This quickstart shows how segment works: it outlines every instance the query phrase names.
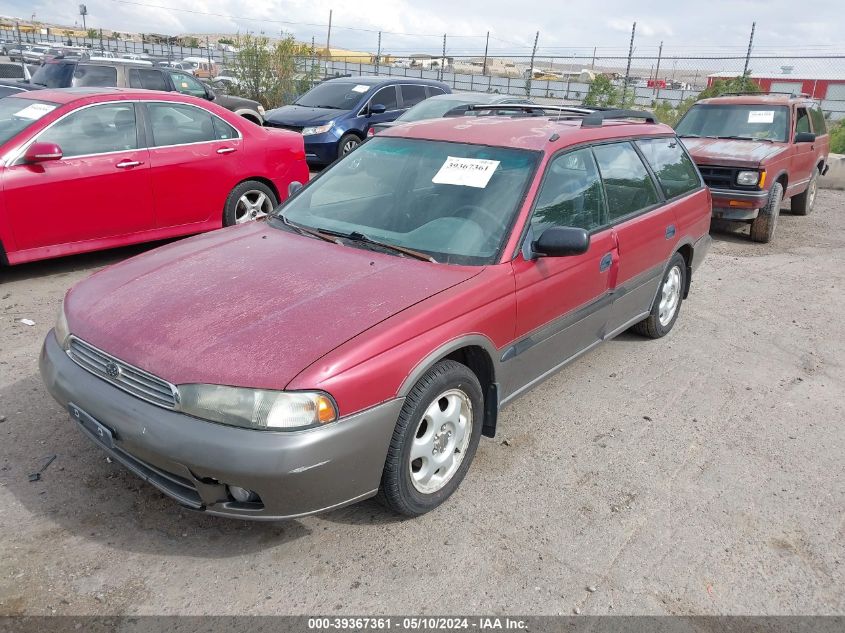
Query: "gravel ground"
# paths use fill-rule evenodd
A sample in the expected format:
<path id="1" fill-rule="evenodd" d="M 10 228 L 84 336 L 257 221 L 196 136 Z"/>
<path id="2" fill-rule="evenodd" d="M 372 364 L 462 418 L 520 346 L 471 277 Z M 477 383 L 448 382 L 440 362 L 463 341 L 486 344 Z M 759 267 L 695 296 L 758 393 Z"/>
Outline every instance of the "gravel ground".
<path id="1" fill-rule="evenodd" d="M 820 191 L 815 213 L 806 218 L 783 215 L 773 245 L 755 245 L 746 240 L 747 228 L 714 229 L 715 246 L 700 271 L 672 335 L 654 342 L 626 334 L 587 355 L 503 411 L 496 440 L 483 439 L 467 479 L 446 506 L 416 520 L 397 520 L 372 502 L 301 520 L 263 525 L 209 517 L 187 512 L 106 458 L 73 425 L 44 389 L 37 371 L 37 353 L 68 287 L 103 266 L 149 248 L 141 247 L 20 266 L 0 273 L 0 614 L 348 614 L 402 613 L 649 614 L 845 614 L 845 479 L 843 475 L 845 298 L 836 290 L 845 287 L 845 192 Z M 53 453 L 58 457 L 35 483 L 27 479 Z"/>

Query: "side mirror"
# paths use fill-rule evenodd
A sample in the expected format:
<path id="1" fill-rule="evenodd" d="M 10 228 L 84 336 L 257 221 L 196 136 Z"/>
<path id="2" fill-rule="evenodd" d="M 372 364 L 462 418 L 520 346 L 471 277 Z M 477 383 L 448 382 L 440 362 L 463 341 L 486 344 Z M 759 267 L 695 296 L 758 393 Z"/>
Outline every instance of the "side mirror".
<path id="1" fill-rule="evenodd" d="M 381 104 L 371 104 L 368 111 L 368 114 L 373 114 L 377 115 L 385 113 L 386 109 L 385 105 Z"/>
<path id="2" fill-rule="evenodd" d="M 288 197 L 292 196 L 296 193 L 303 188 L 303 184 L 298 181 L 291 181 L 288 187 Z"/>
<path id="3" fill-rule="evenodd" d="M 795 134 L 794 141 L 796 143 L 812 143 L 816 141 L 816 136 L 814 133 L 804 132 L 799 132 Z"/>
<path id="4" fill-rule="evenodd" d="M 216 96 L 215 92 L 209 87 L 205 85 L 205 98 L 210 101 L 211 101 L 215 100 Z"/>
<path id="5" fill-rule="evenodd" d="M 552 227 L 545 230 L 531 246 L 533 252 L 540 256 L 559 257 L 583 254 L 589 249 L 590 241 L 590 234 L 582 228 L 566 227 Z"/>
<path id="6" fill-rule="evenodd" d="M 62 150 L 57 144 L 51 143 L 43 143 L 35 142 L 26 151 L 23 158 L 26 163 L 31 164 L 35 164 L 52 161 L 60 160 L 63 156 Z"/>

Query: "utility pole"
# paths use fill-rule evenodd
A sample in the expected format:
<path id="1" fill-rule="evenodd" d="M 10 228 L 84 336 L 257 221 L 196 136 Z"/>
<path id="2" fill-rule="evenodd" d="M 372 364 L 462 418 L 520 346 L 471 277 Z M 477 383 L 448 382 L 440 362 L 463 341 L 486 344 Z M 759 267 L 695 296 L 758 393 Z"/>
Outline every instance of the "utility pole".
<path id="1" fill-rule="evenodd" d="M 445 63 L 446 51 L 446 42 L 447 34 L 444 33 L 443 39 L 442 52 L 440 63 L 438 64 L 439 68 L 439 80 L 442 81 L 444 72 L 443 68 Z"/>
<path id="2" fill-rule="evenodd" d="M 655 74 L 654 77 L 654 100 L 656 104 L 659 97 L 659 93 L 660 89 L 659 84 L 659 77 L 660 67 L 662 55 L 663 41 L 661 41 L 659 48 Z"/>
<path id="3" fill-rule="evenodd" d="M 380 30 L 378 33 L 378 40 L 377 53 L 375 63 L 375 75 L 379 75 L 380 62 L 381 52 L 381 47 L 382 33 Z"/>
<path id="4" fill-rule="evenodd" d="M 531 85 L 533 78 L 534 67 L 534 63 L 538 42 L 539 34 L 538 30 L 535 35 L 535 39 L 533 47 L 530 61 L 530 65 L 528 73 L 528 77 L 526 81 L 526 94 L 530 99 L 531 93 Z"/>
<path id="5" fill-rule="evenodd" d="M 743 79 L 747 76 L 751 53 L 752 51 L 753 42 L 756 24 L 756 22 L 753 22 L 752 25 L 744 68 L 743 73 Z"/>
<path id="6" fill-rule="evenodd" d="M 482 75 L 487 75 L 487 61 L 489 42 L 489 38 L 490 34 L 488 30 L 486 35 L 486 39 L 483 63 Z"/>
<path id="7" fill-rule="evenodd" d="M 327 55 L 331 56 L 330 47 L 330 43 L 332 23 L 332 15 L 333 11 L 330 9 L 328 26 L 326 47 L 327 51 Z"/>
<path id="8" fill-rule="evenodd" d="M 209 75 L 208 79 L 213 78 L 212 69 L 212 54 L 208 35 L 206 37 L 206 45 L 207 55 L 209 67 Z"/>
<path id="9" fill-rule="evenodd" d="M 593 52 L 591 66 L 591 70 L 594 70 L 595 68 L 595 61 L 596 57 L 597 47 L 594 47 Z"/>
<path id="10" fill-rule="evenodd" d="M 23 46 L 22 46 L 20 29 L 18 20 L 17 22 L 16 20 L 15 25 L 17 37 L 18 49 L 20 56 L 20 62 L 24 78 L 26 75 L 26 66 L 23 57 Z"/>
<path id="11" fill-rule="evenodd" d="M 634 22 L 632 28 L 627 64 L 623 86 L 622 105 L 624 108 L 626 103 L 628 85 L 633 52 L 633 48 L 636 26 L 636 22 Z"/>

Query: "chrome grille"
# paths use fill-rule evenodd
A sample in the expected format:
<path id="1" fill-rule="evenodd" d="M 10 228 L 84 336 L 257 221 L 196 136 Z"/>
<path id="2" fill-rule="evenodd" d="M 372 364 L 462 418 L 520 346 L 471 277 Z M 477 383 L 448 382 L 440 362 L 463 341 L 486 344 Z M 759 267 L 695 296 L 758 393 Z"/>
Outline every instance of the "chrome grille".
<path id="1" fill-rule="evenodd" d="M 116 358 L 89 344 L 76 337 L 70 336 L 67 352 L 70 358 L 82 367 L 100 378 L 133 395 L 156 405 L 172 409 L 176 407 L 178 401 L 176 387 L 166 381 Z"/>

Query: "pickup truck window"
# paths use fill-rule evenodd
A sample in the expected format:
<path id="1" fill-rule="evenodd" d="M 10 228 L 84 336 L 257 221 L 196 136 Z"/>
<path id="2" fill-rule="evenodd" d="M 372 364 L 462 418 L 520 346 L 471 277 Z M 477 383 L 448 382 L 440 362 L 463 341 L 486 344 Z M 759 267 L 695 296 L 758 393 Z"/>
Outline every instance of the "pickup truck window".
<path id="1" fill-rule="evenodd" d="M 679 137 L 703 137 L 745 139 L 755 140 L 762 139 L 780 142 L 788 142 L 789 112 L 787 106 L 778 106 L 758 104 L 697 104 L 691 108 L 676 126 L 676 131 Z"/>
<path id="2" fill-rule="evenodd" d="M 805 108 L 798 108 L 797 112 L 796 129 L 796 133 L 807 133 L 811 132 L 810 122 L 810 118 L 808 113 Z"/>
<path id="3" fill-rule="evenodd" d="M 822 135 L 827 133 L 824 115 L 820 108 L 816 107 L 810 108 L 810 113 L 813 126 L 813 132 L 817 135 Z"/>

